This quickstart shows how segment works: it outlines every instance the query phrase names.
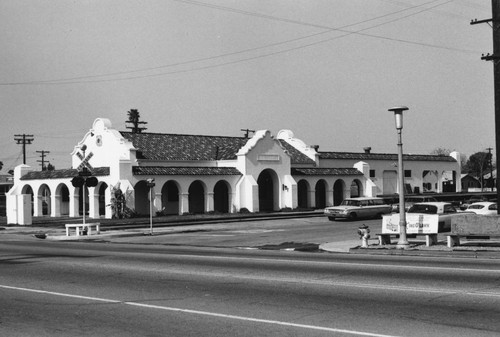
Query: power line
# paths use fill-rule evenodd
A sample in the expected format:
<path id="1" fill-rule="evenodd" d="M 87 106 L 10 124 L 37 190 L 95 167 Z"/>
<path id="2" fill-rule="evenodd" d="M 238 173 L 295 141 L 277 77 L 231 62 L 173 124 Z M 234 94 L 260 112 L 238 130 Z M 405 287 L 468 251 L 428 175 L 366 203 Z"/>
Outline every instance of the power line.
<path id="1" fill-rule="evenodd" d="M 59 84 L 53 82 L 62 82 L 110 76 L 119 75 L 123 75 L 166 68 L 220 58 L 258 50 L 285 44 L 332 32 L 333 31 L 340 31 L 343 29 L 369 22 L 410 10 L 435 2 L 440 0 L 434 0 L 423 4 L 414 6 L 373 18 L 335 28 L 307 23 L 295 20 L 286 19 L 244 11 L 241 11 L 227 7 L 217 6 L 210 6 L 229 11 L 242 13 L 259 17 L 263 17 L 280 21 L 285 21 L 297 24 L 311 26 L 318 28 L 325 29 L 325 31 L 276 43 L 266 45 L 259 47 L 251 48 L 229 53 L 221 54 L 209 57 L 202 58 L 181 62 L 174 63 L 156 67 L 152 67 L 122 72 L 117 72 L 98 75 L 93 75 L 83 76 L 61 79 L 26 82 L 21 82 L 18 84 L 41 84 L 45 83 L 50 84 Z M 198 2 L 199 5 L 204 4 Z M 207 3 L 206 5 L 210 7 Z"/>
<path id="2" fill-rule="evenodd" d="M 209 7 L 229 9 L 239 13 L 286 22 L 293 23 L 325 29 L 325 31 L 306 36 L 264 46 L 203 58 L 170 64 L 157 67 L 147 68 L 130 71 L 110 73 L 98 75 L 92 75 L 61 79 L 21 82 L 8 82 L 0 83 L 0 86 L 27 85 L 59 85 L 70 84 L 93 83 L 130 80 L 145 78 L 149 78 L 215 68 L 262 58 L 284 53 L 309 47 L 341 38 L 354 34 L 368 37 L 438 49 L 469 53 L 476 53 L 476 51 L 462 49 L 442 46 L 371 34 L 363 33 L 364 31 L 404 19 L 454 1 L 450 0 L 408 15 L 356 31 L 348 31 L 344 28 L 357 25 L 420 7 L 428 4 L 437 2 L 438 0 L 431 1 L 423 4 L 407 8 L 375 18 L 337 28 L 319 25 L 293 20 L 238 10 L 225 7 L 206 4 L 193 1 L 181 0 L 172 0 L 176 1 L 194 4 L 203 4 Z M 91 79 L 96 78 L 130 74 L 167 68 L 221 58 L 249 52 L 293 42 L 328 33 L 334 31 L 343 32 L 343 35 L 318 41 L 295 47 L 232 61 L 225 62 L 213 65 L 202 66 L 189 69 L 177 70 L 159 73 L 107 79 Z"/>

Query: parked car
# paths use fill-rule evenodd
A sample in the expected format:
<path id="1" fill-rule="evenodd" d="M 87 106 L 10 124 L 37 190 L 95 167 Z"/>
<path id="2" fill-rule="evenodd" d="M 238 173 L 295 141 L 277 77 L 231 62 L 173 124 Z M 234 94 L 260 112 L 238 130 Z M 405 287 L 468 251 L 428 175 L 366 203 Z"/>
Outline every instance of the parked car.
<path id="1" fill-rule="evenodd" d="M 497 207 L 497 203 L 495 202 L 478 202 L 471 204 L 467 209 L 467 210 L 476 214 L 487 215 L 496 215 L 498 214 Z"/>
<path id="2" fill-rule="evenodd" d="M 438 232 L 443 232 L 450 231 L 451 227 L 451 218 L 462 213 L 457 211 L 457 210 L 451 203 L 447 202 L 424 202 L 422 203 L 417 203 L 413 204 L 407 212 L 409 214 L 419 214 L 423 215 L 430 214 L 435 214 L 439 215 L 438 222 Z"/>
<path id="3" fill-rule="evenodd" d="M 405 197 L 405 210 L 408 211 L 415 203 L 430 202 L 435 202 L 439 201 L 434 197 L 432 196 L 428 196 L 422 195 L 424 196 L 409 196 Z M 394 207 L 393 211 L 398 212 L 399 212 L 399 202 L 396 206 L 395 204 Z"/>
<path id="4" fill-rule="evenodd" d="M 382 198 L 385 204 L 390 205 L 391 205 L 393 213 L 394 212 L 398 210 L 399 199 L 399 195 L 395 194 L 391 194 L 389 195 L 378 195 L 376 196 Z"/>
<path id="5" fill-rule="evenodd" d="M 469 206 L 475 203 L 488 201 L 488 199 L 486 197 L 482 196 L 476 196 L 472 197 L 468 200 L 464 201 L 460 206 L 460 209 L 463 210 L 467 210 Z"/>
<path id="6" fill-rule="evenodd" d="M 345 218 L 351 220 L 358 218 L 373 218 L 380 217 L 384 214 L 390 213 L 393 206 L 385 204 L 383 198 L 373 197 L 359 197 L 357 198 L 347 198 L 338 206 L 334 206 L 325 208 L 324 213 L 332 222 L 338 218 Z"/>

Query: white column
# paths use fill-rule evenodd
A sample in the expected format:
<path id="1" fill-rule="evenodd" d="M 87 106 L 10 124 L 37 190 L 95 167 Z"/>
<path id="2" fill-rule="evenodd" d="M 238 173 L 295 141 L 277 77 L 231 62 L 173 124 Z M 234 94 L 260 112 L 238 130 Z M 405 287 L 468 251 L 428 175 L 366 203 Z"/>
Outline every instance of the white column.
<path id="1" fill-rule="evenodd" d="M 212 192 L 207 192 L 206 195 L 206 199 L 205 212 L 209 212 L 214 211 L 214 193 Z"/>
<path id="2" fill-rule="evenodd" d="M 69 216 L 72 217 L 77 217 L 79 216 L 78 211 L 79 199 L 79 195 L 77 189 L 78 188 L 72 188 L 74 189 L 70 190 L 69 197 Z"/>
<path id="3" fill-rule="evenodd" d="M 99 192 L 97 188 L 93 187 L 89 187 L 88 189 L 89 209 L 89 218 L 99 218 Z"/>
<path id="4" fill-rule="evenodd" d="M 180 215 L 184 214 L 189 212 L 189 194 L 187 193 L 181 193 L 179 194 L 180 210 Z"/>
<path id="5" fill-rule="evenodd" d="M 334 190 L 332 189 L 327 189 L 326 194 L 327 192 L 326 198 L 326 202 L 327 206 L 333 206 L 334 204 Z"/>
<path id="6" fill-rule="evenodd" d="M 61 195 L 55 193 L 51 195 L 51 213 L 50 211 L 51 217 L 57 217 L 61 216 L 61 202 L 62 198 Z"/>

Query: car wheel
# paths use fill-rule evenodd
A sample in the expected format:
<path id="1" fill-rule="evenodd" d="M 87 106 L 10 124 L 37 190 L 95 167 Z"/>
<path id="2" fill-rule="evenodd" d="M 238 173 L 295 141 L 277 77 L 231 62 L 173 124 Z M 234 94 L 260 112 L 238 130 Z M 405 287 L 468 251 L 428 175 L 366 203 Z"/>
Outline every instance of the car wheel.
<path id="1" fill-rule="evenodd" d="M 356 219 L 357 218 L 357 214 L 353 212 L 354 213 L 350 213 L 348 217 L 348 219 L 352 221 Z"/>
<path id="2" fill-rule="evenodd" d="M 334 221 L 337 219 L 334 217 L 329 216 L 328 218 L 330 221 Z"/>

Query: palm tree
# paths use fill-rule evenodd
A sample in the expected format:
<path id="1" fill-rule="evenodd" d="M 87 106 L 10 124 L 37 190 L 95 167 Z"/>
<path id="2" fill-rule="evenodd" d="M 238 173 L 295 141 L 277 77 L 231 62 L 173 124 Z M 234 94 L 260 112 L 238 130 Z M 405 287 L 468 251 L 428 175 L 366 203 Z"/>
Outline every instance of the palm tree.
<path id="1" fill-rule="evenodd" d="M 138 110 L 136 109 L 131 109 L 131 110 L 127 112 L 128 116 L 128 121 L 125 122 L 130 124 L 131 122 L 132 126 L 126 126 L 126 128 L 131 129 L 133 134 L 134 133 L 141 133 L 142 131 L 148 129 L 144 127 L 139 127 L 140 124 L 147 124 L 147 122 L 141 121 L 140 120 L 140 114 Z"/>

